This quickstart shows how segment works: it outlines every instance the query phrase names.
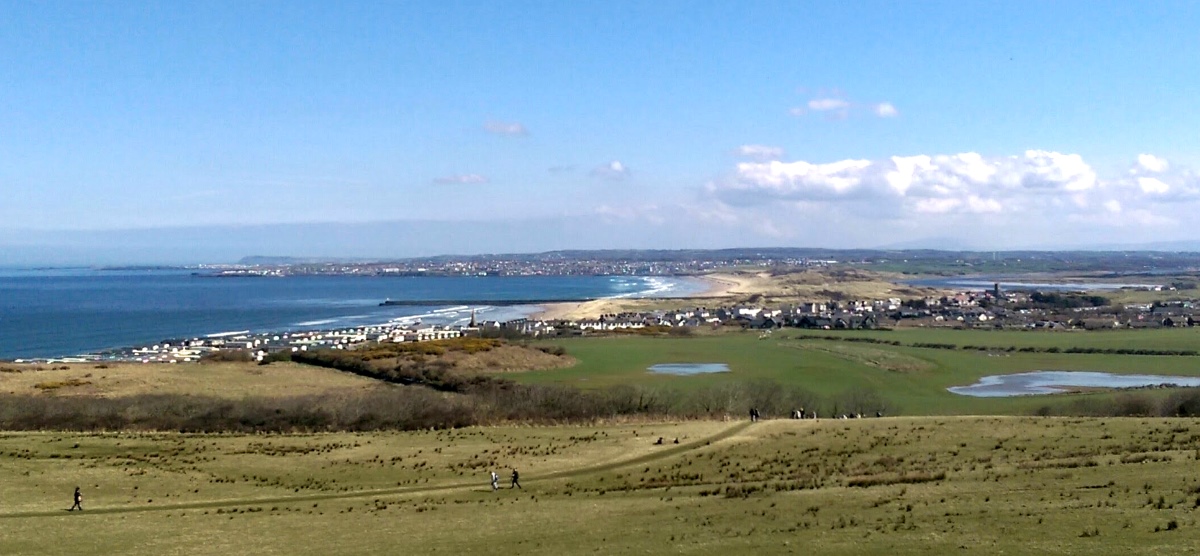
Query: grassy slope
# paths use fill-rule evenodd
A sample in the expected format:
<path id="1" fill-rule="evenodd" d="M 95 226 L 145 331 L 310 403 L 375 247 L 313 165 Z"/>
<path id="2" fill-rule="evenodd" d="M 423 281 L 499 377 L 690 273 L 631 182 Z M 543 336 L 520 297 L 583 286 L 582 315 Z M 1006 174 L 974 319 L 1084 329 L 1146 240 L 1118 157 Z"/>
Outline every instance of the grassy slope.
<path id="1" fill-rule="evenodd" d="M 481 428 L 435 433 L 263 436 L 101 435 L 44 433 L 3 435 L 0 468 L 8 479 L 0 485 L 0 553 L 354 554 L 399 549 L 407 553 L 654 553 L 721 554 L 750 552 L 843 554 L 1040 553 L 1118 554 L 1191 552 L 1197 548 L 1197 501 L 1200 483 L 1193 475 L 1200 447 L 1200 428 L 1194 420 L 982 418 L 933 417 L 804 422 L 648 424 L 591 427 Z M 484 474 L 493 466 L 519 465 L 526 488 L 490 493 Z M 73 485 L 84 485 L 86 513 L 65 513 Z M 657 435 L 669 438 L 667 446 L 652 445 Z"/>

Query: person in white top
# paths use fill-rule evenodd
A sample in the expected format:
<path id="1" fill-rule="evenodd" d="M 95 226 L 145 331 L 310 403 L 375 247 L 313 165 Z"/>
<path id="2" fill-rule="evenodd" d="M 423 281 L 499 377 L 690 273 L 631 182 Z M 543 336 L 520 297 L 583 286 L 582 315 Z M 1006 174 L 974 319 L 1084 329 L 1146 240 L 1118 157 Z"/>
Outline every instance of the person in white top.
<path id="1" fill-rule="evenodd" d="M 499 476 L 495 471 L 491 471 L 490 474 L 491 482 L 491 486 L 494 491 L 498 490 L 498 482 Z"/>

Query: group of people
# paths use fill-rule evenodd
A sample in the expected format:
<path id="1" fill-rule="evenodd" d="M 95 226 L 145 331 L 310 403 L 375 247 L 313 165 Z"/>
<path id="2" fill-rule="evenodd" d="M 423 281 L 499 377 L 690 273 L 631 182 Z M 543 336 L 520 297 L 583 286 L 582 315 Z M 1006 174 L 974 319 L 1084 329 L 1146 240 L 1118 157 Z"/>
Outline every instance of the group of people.
<path id="1" fill-rule="evenodd" d="M 519 473 L 516 469 L 512 469 L 510 489 L 515 488 L 522 488 L 519 482 Z M 499 476 L 495 471 L 491 471 L 490 474 L 492 491 L 498 490 L 499 486 L 498 487 Z"/>
<path id="2" fill-rule="evenodd" d="M 802 407 L 791 412 L 791 419 L 817 419 L 817 413 L 815 410 L 808 412 Z M 863 418 L 865 414 L 859 413 L 836 414 L 833 418 L 840 419 Z M 761 418 L 761 414 L 757 408 L 750 408 L 750 418 L 752 422 L 756 422 Z M 875 415 L 878 418 L 883 416 L 882 411 L 877 411 Z"/>

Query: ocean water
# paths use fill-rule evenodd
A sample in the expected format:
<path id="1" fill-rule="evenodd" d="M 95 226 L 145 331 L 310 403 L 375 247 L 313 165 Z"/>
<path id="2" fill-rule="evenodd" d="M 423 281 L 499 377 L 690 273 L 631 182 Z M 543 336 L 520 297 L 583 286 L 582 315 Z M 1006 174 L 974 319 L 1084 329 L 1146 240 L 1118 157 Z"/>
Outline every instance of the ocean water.
<path id="1" fill-rule="evenodd" d="M 526 277 L 366 277 L 344 276 L 255 277 L 203 277 L 184 271 L 105 271 L 86 269 L 55 270 L 0 270 L 0 359 L 59 357 L 235 331 L 263 332 L 342 328 L 404 319 L 443 324 L 467 323 L 474 308 L 479 320 L 507 320 L 531 314 L 537 307 L 476 305 L 455 307 L 428 305 L 380 306 L 384 300 L 475 300 L 566 299 L 650 296 L 688 296 L 703 291 L 703 283 L 690 278 L 581 276 Z"/>

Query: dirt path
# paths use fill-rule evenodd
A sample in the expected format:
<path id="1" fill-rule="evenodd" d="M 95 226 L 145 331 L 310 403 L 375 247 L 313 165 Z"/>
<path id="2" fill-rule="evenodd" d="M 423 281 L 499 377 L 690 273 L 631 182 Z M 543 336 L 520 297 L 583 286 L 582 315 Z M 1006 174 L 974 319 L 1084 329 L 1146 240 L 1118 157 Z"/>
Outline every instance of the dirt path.
<path id="1" fill-rule="evenodd" d="M 240 499 L 222 499 L 199 502 L 171 504 L 151 507 L 97 508 L 79 512 L 83 516 L 166 511 L 221 508 L 267 504 L 282 504 L 303 502 L 360 498 L 374 496 L 417 495 L 475 488 L 489 488 L 478 481 L 473 481 L 429 486 L 414 486 L 344 492 Z M 577 477 L 614 470 L 622 467 L 640 465 L 688 452 L 734 436 L 748 429 L 752 425 L 748 420 L 733 424 L 717 434 L 691 442 L 669 447 L 643 456 L 596 465 L 560 471 L 523 479 L 526 484 Z M 54 517 L 68 515 L 65 509 L 47 511 L 0 513 L 0 519 Z"/>

